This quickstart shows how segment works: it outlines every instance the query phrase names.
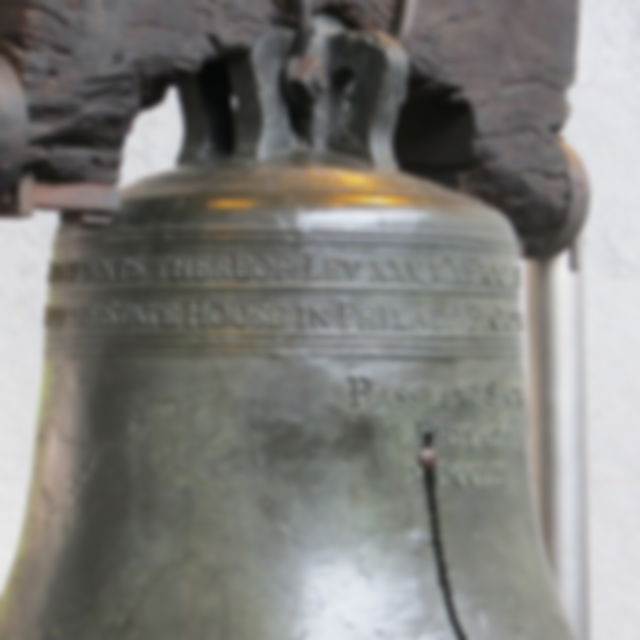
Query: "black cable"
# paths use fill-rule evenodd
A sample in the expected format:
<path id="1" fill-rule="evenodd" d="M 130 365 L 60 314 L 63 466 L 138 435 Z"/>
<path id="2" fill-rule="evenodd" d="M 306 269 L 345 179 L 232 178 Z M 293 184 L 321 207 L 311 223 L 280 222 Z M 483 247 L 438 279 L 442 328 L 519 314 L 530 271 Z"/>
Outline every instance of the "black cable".
<path id="1" fill-rule="evenodd" d="M 429 432 L 423 436 L 423 447 L 420 454 L 420 461 L 422 466 L 427 510 L 429 518 L 437 573 L 447 615 L 451 624 L 456 640 L 468 640 L 468 636 L 465 630 L 458 612 L 446 560 L 446 554 L 439 509 L 437 486 L 438 477 L 437 472 L 437 456 L 434 443 L 435 438 L 433 433 Z"/>

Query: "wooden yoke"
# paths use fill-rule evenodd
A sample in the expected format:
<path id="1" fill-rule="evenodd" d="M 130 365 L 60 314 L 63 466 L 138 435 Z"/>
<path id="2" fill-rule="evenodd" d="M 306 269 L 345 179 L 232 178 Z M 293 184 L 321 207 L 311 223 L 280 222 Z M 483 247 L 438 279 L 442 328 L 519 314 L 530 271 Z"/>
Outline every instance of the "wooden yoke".
<path id="1" fill-rule="evenodd" d="M 570 244 L 579 230 L 586 210 L 586 181 L 578 163 L 559 138 L 567 113 L 565 92 L 573 79 L 578 0 L 345 0 L 315 0 L 315 10 L 328 12 L 357 27 L 376 28 L 399 35 L 411 56 L 413 70 L 410 95 L 399 125 L 396 146 L 401 165 L 409 171 L 433 178 L 492 202 L 509 216 L 520 233 L 526 253 L 535 256 L 551 255 Z M 67 210 L 109 210 L 116 201 L 114 189 L 125 139 L 136 114 L 158 103 L 167 87 L 186 74 L 198 74 L 204 64 L 247 47 L 269 23 L 294 17 L 294 10 L 286 0 L 52 0 L 2 0 L 0 10 L 0 157 L 0 207 L 7 216 L 44 205 Z"/>

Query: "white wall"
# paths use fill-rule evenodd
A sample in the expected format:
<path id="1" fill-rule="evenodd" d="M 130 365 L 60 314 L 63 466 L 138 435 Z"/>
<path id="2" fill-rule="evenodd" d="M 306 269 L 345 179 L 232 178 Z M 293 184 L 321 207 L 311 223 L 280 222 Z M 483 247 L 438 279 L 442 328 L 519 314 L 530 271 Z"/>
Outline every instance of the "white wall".
<path id="1" fill-rule="evenodd" d="M 593 181 L 593 207 L 585 241 L 585 264 L 587 371 L 591 521 L 592 597 L 593 639 L 598 640 L 638 640 L 640 633 L 640 400 L 640 168 L 640 4 L 635 0 L 584 0 L 579 82 L 572 95 L 573 115 L 567 134 L 586 162 Z"/>
<path id="2" fill-rule="evenodd" d="M 584 0 L 579 82 L 571 97 L 574 108 L 568 136 L 585 160 L 594 182 L 594 203 L 586 240 L 586 309 L 590 487 L 591 509 L 592 617 L 593 640 L 638 640 L 640 636 L 640 606 L 635 605 L 640 591 L 640 414 L 640 373 L 635 373 L 640 355 L 640 218 L 635 211 L 640 195 L 640 3 L 633 0 Z M 5 580 L 18 539 L 26 494 L 37 407 L 42 341 L 41 327 L 47 265 L 55 217 L 45 213 L 28 222 L 0 222 L 0 586 Z M 125 182 L 168 165 L 179 138 L 175 99 L 139 122 L 128 147 Z"/>

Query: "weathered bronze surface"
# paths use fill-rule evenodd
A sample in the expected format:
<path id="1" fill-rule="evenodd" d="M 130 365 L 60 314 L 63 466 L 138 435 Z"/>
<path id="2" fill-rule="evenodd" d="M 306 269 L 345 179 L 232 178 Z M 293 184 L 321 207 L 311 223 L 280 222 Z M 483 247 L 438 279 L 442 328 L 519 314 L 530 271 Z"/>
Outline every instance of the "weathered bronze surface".
<path id="1" fill-rule="evenodd" d="M 326 121 L 327 103 L 300 127 L 329 148 L 276 157 L 272 150 L 289 140 L 281 123 L 256 139 L 242 137 L 237 144 L 272 157 L 261 162 L 244 159 L 184 168 L 143 182 L 124 195 L 122 207 L 108 228 L 67 221 L 59 235 L 52 274 L 46 390 L 36 473 L 24 544 L 1 615 L 1 640 L 501 640 L 569 640 L 552 586 L 532 512 L 525 446 L 525 411 L 521 372 L 518 249 L 511 227 L 500 214 L 473 200 L 385 168 L 331 154 L 330 148 L 350 148 L 384 166 L 390 158 L 388 134 L 403 91 L 392 90 L 404 65 L 392 43 L 381 37 L 324 34 L 290 68 L 300 95 L 316 86 L 317 74 L 296 73 L 318 59 L 333 80 L 357 72 L 350 99 Z M 288 36 L 275 35 L 256 45 L 253 68 L 262 115 L 283 115 L 269 108 L 279 95 L 265 90 Z M 184 157 L 197 157 L 204 147 L 191 144 Z"/>

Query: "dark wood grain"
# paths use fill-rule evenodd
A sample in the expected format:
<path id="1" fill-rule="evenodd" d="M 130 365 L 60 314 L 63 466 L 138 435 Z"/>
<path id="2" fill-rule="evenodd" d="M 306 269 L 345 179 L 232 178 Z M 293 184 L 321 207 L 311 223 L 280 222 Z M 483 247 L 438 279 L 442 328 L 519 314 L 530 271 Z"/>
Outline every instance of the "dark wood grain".
<path id="1" fill-rule="evenodd" d="M 583 187 L 558 138 L 566 117 L 566 91 L 573 78 L 577 0 L 421 0 L 403 39 L 414 63 L 412 89 L 397 139 L 398 153 L 404 168 L 471 192 L 501 207 L 515 223 L 530 253 L 547 254 L 571 240 L 582 214 L 576 203 Z M 204 62 L 248 46 L 270 21 L 292 16 L 288 0 L 3 0 L 0 4 L 0 52 L 20 70 L 29 108 L 26 152 L 15 156 L 14 164 L 0 163 L 0 186 L 15 178 L 16 172 L 27 172 L 45 182 L 109 184 L 116 180 L 124 140 L 136 114 L 160 100 L 166 87 L 182 74 L 196 73 Z M 397 24 L 399 0 L 316 0 L 316 8 L 334 13 L 356 26 L 393 30 Z"/>

